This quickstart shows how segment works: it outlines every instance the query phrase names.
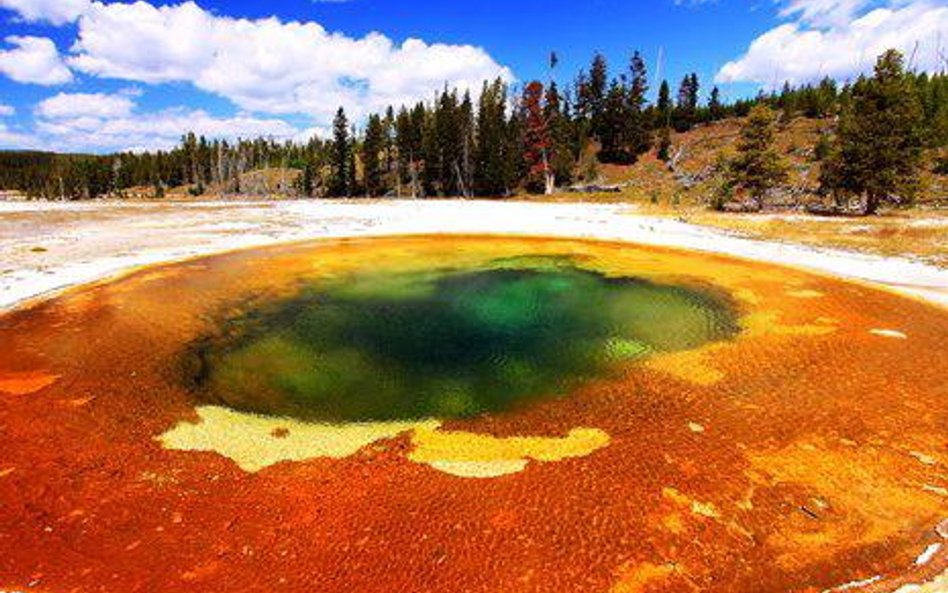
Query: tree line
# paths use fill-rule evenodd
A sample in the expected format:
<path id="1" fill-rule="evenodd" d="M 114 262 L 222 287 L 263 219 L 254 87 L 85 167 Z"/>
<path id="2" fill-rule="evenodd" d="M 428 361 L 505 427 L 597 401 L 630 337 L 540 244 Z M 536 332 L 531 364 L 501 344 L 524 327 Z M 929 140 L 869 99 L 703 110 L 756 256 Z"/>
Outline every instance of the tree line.
<path id="1" fill-rule="evenodd" d="M 334 197 L 382 196 L 421 197 L 452 196 L 503 196 L 522 191 L 550 193 L 558 186 L 596 179 L 598 164 L 630 164 L 653 149 L 662 160 L 671 160 L 672 135 L 720 119 L 746 116 L 756 107 L 765 106 L 785 120 L 795 117 L 839 118 L 839 141 L 821 148 L 827 158 L 825 187 L 836 195 L 873 193 L 848 166 L 856 152 L 878 152 L 882 136 L 847 134 L 863 116 L 857 114 L 859 101 L 878 74 L 841 87 L 831 79 L 726 102 L 717 86 L 704 93 L 697 73 L 684 76 L 673 95 L 669 81 L 660 81 L 655 101 L 649 101 L 650 81 L 643 57 L 635 51 L 626 65 L 612 72 L 601 53 L 562 90 L 554 75 L 559 57 L 551 53 L 549 81 L 529 81 L 515 92 L 501 80 L 486 81 L 475 99 L 470 93 L 444 87 L 429 101 L 390 108 L 367 117 L 360 129 L 353 126 L 343 106 L 336 111 L 330 139 L 314 138 L 304 143 L 261 139 L 230 142 L 185 134 L 179 146 L 167 151 L 102 155 L 65 155 L 31 152 L 0 152 L 0 187 L 48 198 L 81 199 L 109 195 L 121 196 L 132 188 L 149 188 L 153 195 L 162 196 L 168 188 L 187 187 L 191 193 L 243 193 L 243 174 L 265 168 L 292 169 L 296 195 Z M 906 73 L 899 60 L 898 89 L 917 109 L 917 136 L 924 147 L 948 145 L 948 76 Z M 752 161 L 754 139 L 744 139 L 740 153 Z M 765 167 L 766 163 L 734 164 L 732 171 Z M 771 184 L 781 180 L 777 164 L 772 163 Z M 755 125 L 765 132 L 770 124 L 758 119 Z M 743 187 L 736 176 L 729 189 Z"/>
<path id="2" fill-rule="evenodd" d="M 73 200 L 94 198 L 107 195 L 121 197 L 132 188 L 150 189 L 154 196 L 163 197 L 166 189 L 186 186 L 194 195 L 201 195 L 210 185 L 228 193 L 241 193 L 240 180 L 243 173 L 263 168 L 282 167 L 301 169 L 323 149 L 317 138 L 305 144 L 289 142 L 278 143 L 270 139 L 242 140 L 232 143 L 225 140 L 211 140 L 189 133 L 182 137 L 181 144 L 172 150 L 136 153 L 128 152 L 105 155 L 67 154 L 32 151 L 0 151 L 0 188 L 21 191 L 32 197 Z"/>

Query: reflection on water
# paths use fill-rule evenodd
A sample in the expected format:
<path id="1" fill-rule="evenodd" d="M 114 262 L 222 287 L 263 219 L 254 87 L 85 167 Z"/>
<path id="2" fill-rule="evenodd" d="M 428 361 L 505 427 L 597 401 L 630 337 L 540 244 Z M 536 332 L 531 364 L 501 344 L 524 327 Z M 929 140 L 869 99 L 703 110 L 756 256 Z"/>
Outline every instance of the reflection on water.
<path id="1" fill-rule="evenodd" d="M 235 319 L 223 321 L 220 335 L 200 340 L 195 348 L 198 390 L 209 401 L 245 411 L 331 422 L 465 417 L 509 408 L 520 402 L 566 393 L 576 382 L 602 373 L 619 361 L 639 358 L 652 353 L 688 349 L 735 334 L 737 326 L 734 310 L 722 298 L 694 288 L 661 284 L 634 278 L 609 278 L 596 272 L 577 268 L 561 258 L 499 260 L 476 268 L 364 274 L 337 281 L 309 282 L 295 296 L 260 305 Z"/>

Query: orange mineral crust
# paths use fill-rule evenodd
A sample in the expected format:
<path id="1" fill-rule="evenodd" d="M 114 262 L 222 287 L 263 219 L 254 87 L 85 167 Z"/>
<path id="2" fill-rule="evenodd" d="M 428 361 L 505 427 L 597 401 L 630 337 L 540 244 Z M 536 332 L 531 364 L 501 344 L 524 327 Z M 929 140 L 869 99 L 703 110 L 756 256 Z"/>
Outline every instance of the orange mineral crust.
<path id="1" fill-rule="evenodd" d="M 948 578 L 944 541 L 948 512 L 948 311 L 895 295 L 794 270 L 712 256 L 599 242 L 493 237 L 411 237 L 310 243 L 233 253 L 145 270 L 113 282 L 82 288 L 0 318 L 0 590 L 52 592 L 452 592 L 683 592 L 882 591 L 913 583 L 933 591 Z M 740 332 L 732 339 L 615 365 L 613 372 L 583 383 L 567 396 L 470 419 L 331 425 L 247 414 L 200 401 L 185 378 L 186 346 L 254 303 L 293 294 L 303 282 L 379 270 L 474 265 L 495 258 L 566 254 L 583 267 L 614 275 L 704 287 L 728 297 L 739 312 Z"/>

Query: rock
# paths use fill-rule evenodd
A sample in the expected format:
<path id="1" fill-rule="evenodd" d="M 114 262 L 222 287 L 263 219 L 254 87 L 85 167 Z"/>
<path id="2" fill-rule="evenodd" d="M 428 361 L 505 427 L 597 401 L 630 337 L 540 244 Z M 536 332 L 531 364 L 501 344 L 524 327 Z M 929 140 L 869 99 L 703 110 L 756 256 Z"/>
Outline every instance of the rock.
<path id="1" fill-rule="evenodd" d="M 943 539 L 948 539 L 948 519 L 944 519 L 940 523 L 939 522 L 935 528 L 936 533 Z"/>
<path id="2" fill-rule="evenodd" d="M 623 184 L 579 184 L 568 187 L 568 191 L 575 193 L 620 193 L 625 185 Z"/>

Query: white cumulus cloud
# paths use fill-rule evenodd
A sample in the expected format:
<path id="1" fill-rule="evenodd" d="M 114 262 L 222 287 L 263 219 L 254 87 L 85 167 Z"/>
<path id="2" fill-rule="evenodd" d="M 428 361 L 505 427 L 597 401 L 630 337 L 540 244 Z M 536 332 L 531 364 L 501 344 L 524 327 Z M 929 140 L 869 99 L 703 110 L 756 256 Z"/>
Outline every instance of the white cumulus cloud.
<path id="1" fill-rule="evenodd" d="M 270 137 L 281 140 L 298 137 L 300 131 L 281 119 L 261 118 L 246 114 L 224 117 L 216 117 L 202 110 L 179 108 L 141 114 L 129 93 L 111 94 L 61 93 L 42 102 L 35 108 L 37 137 L 45 144 L 60 151 L 69 150 L 118 151 L 133 149 L 168 149 L 178 144 L 182 134 L 188 131 L 211 138 L 228 139 L 259 137 Z"/>
<path id="2" fill-rule="evenodd" d="M 9 117 L 15 115 L 16 111 L 14 107 L 6 104 L 0 104 L 0 117 Z"/>
<path id="3" fill-rule="evenodd" d="M 36 138 L 30 135 L 11 130 L 4 122 L 0 122 L 0 149 L 37 149 L 42 147 L 41 142 Z"/>
<path id="4" fill-rule="evenodd" d="M 715 78 L 719 82 L 754 82 L 763 85 L 778 85 L 786 81 L 797 84 L 828 76 L 841 80 L 850 79 L 871 69 L 877 56 L 891 48 L 902 50 L 912 68 L 927 71 L 936 71 L 946 67 L 942 43 L 948 42 L 948 6 L 926 0 L 891 0 L 881 7 L 867 0 L 791 0 L 783 9 L 783 14 L 796 16 L 796 20 L 782 24 L 755 39 L 743 55 L 723 66 Z"/>
<path id="5" fill-rule="evenodd" d="M 190 82 L 200 89 L 226 98 L 244 110 L 275 114 L 306 113 L 322 124 L 327 123 L 338 106 L 344 105 L 356 118 L 385 106 L 427 99 L 444 84 L 477 90 L 483 80 L 498 77 L 513 80 L 512 73 L 481 48 L 465 45 L 431 44 L 412 38 L 399 45 L 378 32 L 359 38 L 329 32 L 316 22 L 284 22 L 275 17 L 255 20 L 231 18 L 210 13 L 193 2 L 158 7 L 141 1 L 131 4 L 93 3 L 78 20 L 79 34 L 67 62 L 76 70 L 93 76 L 149 83 Z"/>
<path id="6" fill-rule="evenodd" d="M 74 21 L 90 7 L 90 0 L 0 0 L 0 6 L 15 12 L 24 20 L 30 22 L 46 22 L 56 25 L 63 25 Z"/>
<path id="7" fill-rule="evenodd" d="M 127 116 L 131 113 L 134 104 L 131 98 L 125 95 L 113 95 L 102 93 L 60 93 L 39 103 L 34 111 L 39 117 L 59 119 L 73 117 L 96 117 L 103 118 Z"/>
<path id="8" fill-rule="evenodd" d="M 7 36 L 4 41 L 13 48 L 7 49 L 0 49 L 0 72 L 17 82 L 51 86 L 70 82 L 73 78 L 71 71 L 63 62 L 53 41 L 49 38 L 28 36 Z"/>
<path id="9" fill-rule="evenodd" d="M 92 79 L 124 80 L 147 85 L 181 84 L 227 99 L 241 111 L 237 116 L 220 117 L 189 107 L 148 113 L 136 108 L 135 93 L 61 93 L 41 102 L 33 111 L 35 139 L 58 149 L 113 150 L 131 146 L 166 147 L 175 143 L 183 132 L 190 130 L 213 137 L 262 136 L 296 139 L 317 131 L 324 133 L 338 107 L 343 105 L 354 121 L 385 107 L 426 100 L 445 85 L 478 91 L 484 80 L 500 77 L 512 82 L 513 74 L 481 48 L 469 45 L 432 43 L 412 38 L 398 44 L 379 32 L 356 38 L 327 30 L 315 22 L 288 22 L 275 17 L 260 19 L 237 18 L 206 10 L 193 1 L 163 4 L 150 0 L 108 3 L 104 0 L 0 0 L 0 7 L 15 11 L 17 20 L 58 26 L 74 23 L 76 35 L 62 55 L 53 41 L 46 37 L 10 36 L 0 48 L 0 73 L 18 82 L 53 86 L 74 81 L 79 74 L 83 85 L 95 84 Z M 288 115 L 303 116 L 297 129 L 280 117 Z"/>

